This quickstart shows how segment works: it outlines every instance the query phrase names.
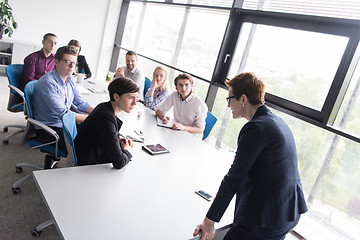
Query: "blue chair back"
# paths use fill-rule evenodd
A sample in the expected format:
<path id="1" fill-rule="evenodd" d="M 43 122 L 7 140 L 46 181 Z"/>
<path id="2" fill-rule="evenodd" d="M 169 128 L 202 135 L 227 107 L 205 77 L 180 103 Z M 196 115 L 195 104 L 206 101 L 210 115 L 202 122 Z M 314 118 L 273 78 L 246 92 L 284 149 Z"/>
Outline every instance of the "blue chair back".
<path id="1" fill-rule="evenodd" d="M 9 84 L 17 88 L 22 84 L 23 78 L 23 64 L 14 64 L 7 66 L 5 69 Z M 19 93 L 12 89 L 10 89 L 9 101 L 8 104 L 7 109 L 12 112 L 17 112 L 24 111 L 23 98 Z M 22 92 L 23 91 L 19 90 L 18 91 L 22 93 Z"/>
<path id="2" fill-rule="evenodd" d="M 5 70 L 10 84 L 18 88 L 21 84 L 23 80 L 23 64 L 14 64 L 7 66 Z"/>
<path id="3" fill-rule="evenodd" d="M 45 152 L 53 154 L 56 156 L 65 157 L 67 156 L 67 152 L 61 149 L 57 149 L 52 145 L 44 145 L 44 142 L 40 141 L 36 137 L 29 139 L 28 144 L 33 148 L 38 148 Z M 34 92 L 35 84 L 36 86 L 38 80 L 34 80 L 27 83 L 24 90 L 24 94 L 26 102 L 26 108 L 28 115 L 29 118 L 34 119 L 33 115 L 32 102 L 32 97 Z"/>
<path id="4" fill-rule="evenodd" d="M 211 131 L 213 127 L 217 121 L 217 118 L 210 112 L 208 112 L 207 115 L 206 119 L 206 123 L 205 128 L 203 132 L 203 136 L 202 140 L 206 139 Z"/>
<path id="5" fill-rule="evenodd" d="M 77 160 L 75 148 L 74 144 L 74 140 L 77 134 L 76 122 L 75 117 L 75 113 L 71 112 L 67 112 L 69 113 L 64 114 L 62 119 L 64 136 L 65 136 L 65 141 L 67 148 L 68 155 L 67 158 L 67 166 L 76 166 L 77 164 Z"/>
<path id="6" fill-rule="evenodd" d="M 145 96 L 147 92 L 151 85 L 151 80 L 149 78 L 145 77 L 144 88 L 143 96 L 145 100 Z"/>
<path id="7" fill-rule="evenodd" d="M 35 86 L 38 80 L 33 80 L 35 81 L 30 81 L 30 82 L 26 84 L 24 91 L 25 98 L 26 102 L 26 108 L 29 117 L 32 118 L 33 118 L 32 103 L 32 98 L 34 91 Z"/>

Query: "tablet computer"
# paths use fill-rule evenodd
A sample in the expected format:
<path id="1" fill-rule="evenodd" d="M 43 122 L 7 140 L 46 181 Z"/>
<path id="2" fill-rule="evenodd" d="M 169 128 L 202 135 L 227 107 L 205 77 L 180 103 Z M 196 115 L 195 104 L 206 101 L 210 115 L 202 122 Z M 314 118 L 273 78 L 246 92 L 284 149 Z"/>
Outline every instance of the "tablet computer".
<path id="1" fill-rule="evenodd" d="M 142 148 L 149 153 L 153 155 L 165 153 L 168 153 L 169 151 L 170 150 L 166 148 L 160 144 L 146 144 L 148 145 L 143 145 Z"/>

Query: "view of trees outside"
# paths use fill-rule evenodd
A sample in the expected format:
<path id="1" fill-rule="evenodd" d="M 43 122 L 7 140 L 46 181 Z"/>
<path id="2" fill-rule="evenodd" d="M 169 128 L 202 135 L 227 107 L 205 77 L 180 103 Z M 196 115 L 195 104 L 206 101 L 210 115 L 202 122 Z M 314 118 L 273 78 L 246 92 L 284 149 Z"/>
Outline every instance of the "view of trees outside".
<path id="1" fill-rule="evenodd" d="M 184 34 L 178 59 L 177 60 L 177 65 L 180 69 L 184 69 L 194 74 L 210 81 L 212 76 L 218 54 L 229 16 L 229 12 L 223 12 L 206 10 L 196 10 L 190 9 Z M 206 27 L 204 27 L 204 23 L 206 23 Z"/>
<path id="2" fill-rule="evenodd" d="M 259 77 L 263 79 L 266 83 L 267 87 L 266 91 L 273 94 L 320 111 L 324 102 L 331 84 L 333 80 L 346 46 L 348 39 L 344 37 L 285 28 L 245 23 L 240 35 L 229 75 L 229 79 L 238 74 L 240 70 L 253 72 Z M 246 43 L 251 44 L 247 59 L 242 64 L 245 68 L 239 69 L 241 61 L 244 55 Z M 256 28 L 251 40 L 248 41 L 251 27 Z"/>
<path id="3" fill-rule="evenodd" d="M 360 120 L 357 114 L 359 114 L 360 110 L 359 90 L 360 84 L 360 64 L 358 61 L 356 69 L 351 79 L 351 81 L 346 93 L 345 98 L 344 98 L 338 114 L 335 121 L 334 126 L 356 135 L 360 137 Z"/>
<path id="4" fill-rule="evenodd" d="M 131 4 L 129 10 L 128 16 L 134 16 L 127 20 L 122 45 L 156 60 L 169 64 L 206 79 L 210 81 L 215 64 L 217 56 L 228 19 L 229 12 L 225 12 L 214 11 L 210 12 L 201 10 L 185 10 L 181 7 L 167 7 L 150 4 L 146 4 L 146 11 L 144 11 L 144 16 L 141 21 L 139 14 L 142 10 L 143 4 Z M 205 21 L 209 27 L 204 29 L 202 26 Z M 179 40 L 180 31 L 184 32 Z M 191 50 L 196 48 L 196 54 Z M 174 77 L 173 73 L 170 77 Z M 183 20 L 185 16 L 186 21 Z M 140 25 L 141 31 L 139 29 Z"/>
<path id="5" fill-rule="evenodd" d="M 255 72 L 267 84 L 267 91 L 275 95 L 321 111 L 321 109 L 345 49 L 348 39 L 343 37 L 305 31 L 260 25 L 256 25 L 245 64 L 242 60 L 252 24 L 246 23 L 242 28 L 228 77 L 232 78 L 242 70 Z M 271 109 L 275 114 L 283 118 L 293 131 L 298 151 L 299 167 L 305 193 L 309 201 L 309 211 L 301 220 L 300 228 L 313 227 L 315 232 L 324 227 L 323 231 L 306 239 L 359 239 L 360 219 L 360 163 L 357 158 L 360 154 L 359 144 L 281 112 Z M 210 80 L 226 26 L 229 12 L 187 9 L 183 7 L 172 7 L 131 2 L 124 32 L 122 47 L 134 50 L 141 54 Z M 221 143 L 227 149 L 236 150 L 238 133 L 247 120 L 241 119 L 233 120 L 225 99 L 228 95 L 227 90 L 219 87 L 212 112 L 219 119 L 210 134 L 215 138 L 222 134 Z M 359 66 L 353 76 L 334 125 L 355 133 L 360 133 L 358 113 L 360 102 L 357 98 L 357 85 L 360 73 Z M 153 70 L 158 64 L 140 56 L 139 64 L 147 77 L 151 78 Z M 210 84 L 195 78 L 195 93 L 204 99 Z M 180 72 L 168 69 L 170 86 L 174 91 L 173 80 Z M 119 65 L 124 65 L 125 51 L 122 51 L 119 60 Z M 204 23 L 209 27 L 204 28 Z"/>
<path id="6" fill-rule="evenodd" d="M 359 235 L 360 214 L 360 185 L 359 181 L 360 173 L 360 164 L 357 157 L 360 153 L 360 147 L 358 143 L 340 137 L 322 129 L 290 116 L 274 110 L 271 111 L 283 118 L 288 124 L 292 130 L 295 138 L 298 153 L 299 169 L 305 193 L 308 198 L 308 202 L 310 211 L 309 214 L 314 215 L 318 218 L 318 222 L 322 224 L 328 224 L 328 231 L 339 231 L 342 235 L 333 235 L 332 239 L 358 239 Z M 313 200 L 311 200 L 309 195 L 314 189 L 314 184 L 319 174 L 321 168 L 326 160 L 330 160 L 324 172 Z"/>

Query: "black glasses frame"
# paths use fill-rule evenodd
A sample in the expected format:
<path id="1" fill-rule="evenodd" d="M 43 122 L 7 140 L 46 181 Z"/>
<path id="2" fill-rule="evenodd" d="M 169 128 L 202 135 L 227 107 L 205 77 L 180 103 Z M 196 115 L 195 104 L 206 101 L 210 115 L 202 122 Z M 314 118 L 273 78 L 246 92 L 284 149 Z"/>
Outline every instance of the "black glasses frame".
<path id="1" fill-rule="evenodd" d="M 229 105 L 231 103 L 231 99 L 236 97 L 234 96 L 228 96 L 230 97 L 226 97 L 226 100 Z"/>
<path id="2" fill-rule="evenodd" d="M 77 62 L 73 62 L 69 60 L 63 59 L 60 60 L 64 61 L 65 64 L 70 67 L 71 63 L 73 66 L 76 66 Z"/>

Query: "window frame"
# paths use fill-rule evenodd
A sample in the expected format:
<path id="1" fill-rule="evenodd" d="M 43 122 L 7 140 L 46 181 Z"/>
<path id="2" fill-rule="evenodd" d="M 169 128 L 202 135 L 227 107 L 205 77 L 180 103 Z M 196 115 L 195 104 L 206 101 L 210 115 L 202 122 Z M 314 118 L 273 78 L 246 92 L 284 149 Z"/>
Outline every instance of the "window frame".
<path id="1" fill-rule="evenodd" d="M 360 20 L 355 20 L 343 19 L 295 14 L 239 9 L 233 9 L 226 29 L 222 44 L 211 81 L 212 84 L 218 87 L 227 88 L 224 83 L 230 68 L 232 59 L 243 23 L 249 23 L 315 32 L 348 37 L 349 40 L 342 57 L 340 63 L 323 104 L 321 111 L 314 109 L 269 93 L 266 93 L 265 99 L 267 104 L 271 107 L 328 130 L 340 135 L 351 139 L 360 142 L 359 138 L 341 131 L 331 128 L 334 118 L 340 107 L 339 103 L 344 98 L 345 92 L 340 89 L 346 89 L 350 82 L 351 76 L 350 72 L 356 55 L 360 37 Z"/>

